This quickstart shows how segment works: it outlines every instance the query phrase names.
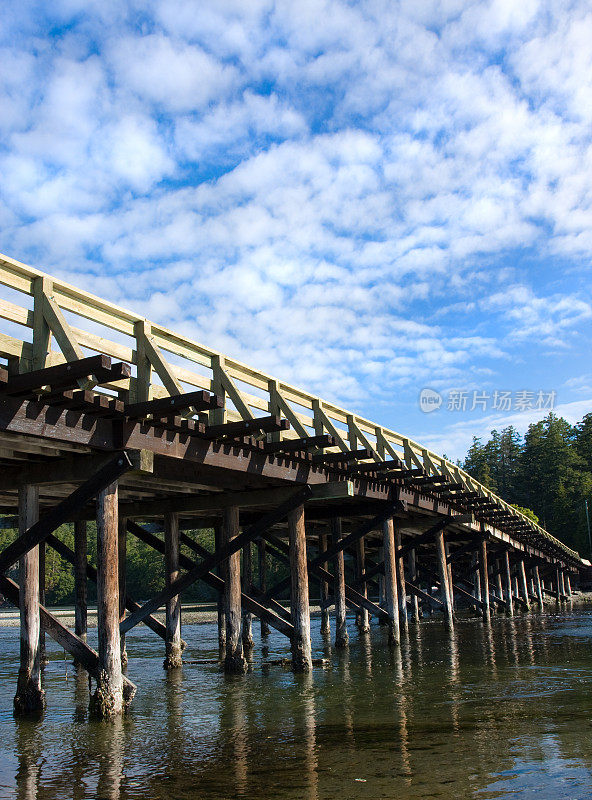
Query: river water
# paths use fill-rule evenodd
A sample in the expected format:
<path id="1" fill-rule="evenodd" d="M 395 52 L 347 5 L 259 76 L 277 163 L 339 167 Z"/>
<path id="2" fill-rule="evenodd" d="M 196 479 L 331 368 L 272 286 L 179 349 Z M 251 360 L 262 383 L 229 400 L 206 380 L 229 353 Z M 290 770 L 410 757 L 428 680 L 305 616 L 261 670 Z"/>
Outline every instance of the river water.
<path id="1" fill-rule="evenodd" d="M 88 687 L 84 672 L 78 675 L 61 650 L 48 641 L 50 662 L 44 673 L 48 708 L 41 722 L 13 720 L 12 707 L 18 661 L 18 629 L 0 628 L 0 797 L 29 799 L 187 800 L 229 798 L 308 800 L 467 798 L 592 798 L 592 609 L 571 612 L 494 619 L 489 629 L 476 620 L 460 620 L 451 636 L 441 622 L 427 622 L 412 630 L 400 649 L 388 647 L 384 629 L 376 625 L 369 636 L 359 636 L 351 623 L 351 647 L 338 652 L 320 637 L 318 619 L 313 620 L 314 656 L 328 658 L 329 666 L 315 668 L 311 676 L 296 676 L 281 667 L 263 663 L 287 654 L 286 640 L 273 633 L 262 650 L 256 625 L 252 672 L 243 677 L 225 677 L 217 666 L 217 633 L 214 625 L 185 625 L 183 635 L 188 642 L 183 669 L 167 675 L 162 668 L 163 644 L 143 627 L 128 635 L 129 675 L 139 688 L 127 718 L 108 723 L 87 720 Z"/>

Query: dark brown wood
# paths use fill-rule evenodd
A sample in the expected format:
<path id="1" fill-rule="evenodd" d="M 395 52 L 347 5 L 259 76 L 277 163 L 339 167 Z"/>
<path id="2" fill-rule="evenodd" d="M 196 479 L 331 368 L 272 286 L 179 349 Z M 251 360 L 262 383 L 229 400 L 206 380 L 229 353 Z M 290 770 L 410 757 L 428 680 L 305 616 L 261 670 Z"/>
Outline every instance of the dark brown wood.
<path id="1" fill-rule="evenodd" d="M 44 541 L 38 546 L 39 554 L 39 601 L 40 605 L 45 605 L 46 573 L 46 545 Z M 42 625 L 41 627 L 39 637 L 39 644 L 40 662 L 43 667 L 48 661 L 46 654 L 46 649 L 45 632 Z"/>
<path id="2" fill-rule="evenodd" d="M 213 439 L 232 436 L 243 436 L 253 432 L 265 432 L 284 431 L 290 429 L 290 425 L 289 421 L 278 416 L 267 416 L 248 420 L 244 420 L 217 425 L 210 425 L 206 427 L 204 437 Z"/>
<path id="3" fill-rule="evenodd" d="M 487 552 L 487 540 L 483 537 L 480 543 L 479 552 L 479 571 L 481 588 L 482 602 L 482 610 L 484 622 L 489 623 L 490 619 L 490 603 L 489 580 Z"/>
<path id="4" fill-rule="evenodd" d="M 268 453 L 289 452 L 302 451 L 313 448 L 331 447 L 336 445 L 335 438 L 327 434 L 313 436 L 305 438 L 295 439 L 285 439 L 278 442 L 269 442 L 265 444 L 264 451 Z"/>
<path id="5" fill-rule="evenodd" d="M 20 662 L 14 706 L 15 715 L 24 715 L 39 714 L 44 708 L 45 698 L 41 683 L 39 575 L 39 553 L 38 546 L 33 546 L 21 557 L 19 567 L 19 595 L 18 604 L 20 608 Z M 21 536 L 38 520 L 39 498 L 38 487 L 28 485 L 19 489 L 19 532 Z"/>
<path id="6" fill-rule="evenodd" d="M 355 560 L 356 574 L 356 579 L 360 582 L 358 588 L 362 597 L 367 598 L 367 584 L 364 578 L 365 568 L 365 546 L 364 537 L 360 537 L 356 543 L 356 556 Z M 367 608 L 362 607 L 357 618 L 357 623 L 360 633 L 368 633 L 370 630 L 369 616 Z"/>
<path id="7" fill-rule="evenodd" d="M 221 653 L 225 649 L 226 641 L 226 627 L 225 594 L 222 592 L 218 594 L 217 603 L 218 642 Z M 221 523 L 215 523 L 214 530 L 215 550 L 219 551 L 222 542 Z M 227 561 L 221 561 L 217 567 L 217 574 L 226 584 L 227 578 Z"/>
<path id="8" fill-rule="evenodd" d="M 128 418 L 133 419 L 154 415 L 158 416 L 192 408 L 196 411 L 204 411 L 217 408 L 222 408 L 224 404 L 223 398 L 203 390 L 175 395 L 132 404 L 126 404 L 124 412 Z"/>
<path id="9" fill-rule="evenodd" d="M 359 449 L 359 450 L 334 453 L 325 453 L 313 454 L 312 458 L 312 462 L 316 464 L 346 464 L 352 461 L 368 459 L 372 457 L 372 455 L 370 451 L 366 449 Z"/>
<path id="10" fill-rule="evenodd" d="M 86 641 L 87 637 L 87 525 L 86 521 L 80 520 L 74 523 L 74 563 L 75 603 L 75 633 L 81 640 Z M 52 537 L 48 537 L 48 542 L 51 538 Z"/>
<path id="11" fill-rule="evenodd" d="M 397 570 L 396 559 L 395 528 L 395 521 L 391 515 L 383 522 L 383 544 L 385 573 L 384 577 L 385 599 L 385 610 L 389 618 L 388 629 L 390 642 L 397 645 L 400 641 L 400 628 L 398 604 Z"/>
<path id="12" fill-rule="evenodd" d="M 399 610 L 400 626 L 406 635 L 408 632 L 407 597 L 406 581 L 404 565 L 404 555 L 402 555 L 402 537 L 398 524 L 395 529 L 395 541 L 397 556 L 398 600 Z"/>
<path id="13" fill-rule="evenodd" d="M 0 572 L 4 572 L 9 568 L 23 555 L 30 549 L 46 539 L 48 535 L 65 522 L 71 520 L 87 501 L 95 497 L 102 490 L 130 469 L 132 465 L 129 458 L 125 452 L 120 452 L 112 458 L 89 479 L 49 511 L 45 513 L 41 519 L 19 535 L 18 539 L 5 548 L 0 555 Z"/>
<path id="14" fill-rule="evenodd" d="M 259 589 L 260 593 L 264 595 L 267 590 L 267 548 L 266 541 L 262 538 L 257 541 L 258 565 Z M 261 637 L 267 637 L 270 632 L 269 623 L 261 617 L 260 624 Z"/>
<path id="15" fill-rule="evenodd" d="M 506 549 L 503 554 L 503 568 L 502 570 L 505 587 L 505 595 L 506 609 L 509 616 L 513 616 L 514 611 L 513 606 L 513 597 L 511 573 L 508 549 Z"/>
<path id="16" fill-rule="evenodd" d="M 528 612 L 530 610 L 530 606 L 528 588 L 524 561 L 521 557 L 518 561 L 518 575 L 521 598 L 525 608 Z"/>
<path id="17" fill-rule="evenodd" d="M 341 545 L 343 540 L 341 519 L 336 517 L 331 520 L 331 537 L 333 553 L 333 565 L 334 577 L 333 592 L 335 607 L 335 646 L 339 648 L 347 646 L 349 639 L 346 618 L 345 583 L 344 549 Z M 321 565 L 325 559 L 319 562 Z"/>
<path id="18" fill-rule="evenodd" d="M 181 613 L 181 595 L 174 595 L 166 603 L 166 632 L 164 669 L 179 668 L 182 664 Z M 165 583 L 168 588 L 179 577 L 180 571 L 179 559 L 180 555 L 179 526 L 178 514 L 170 512 L 165 515 L 164 523 L 165 565 Z"/>
<path id="19" fill-rule="evenodd" d="M 416 556 L 416 552 L 415 548 L 411 548 L 408 553 L 408 560 L 409 582 L 413 584 L 417 584 L 418 577 Z M 420 608 L 419 601 L 420 599 L 416 593 L 411 593 L 411 607 L 412 611 L 411 616 L 412 620 L 416 624 L 420 622 Z"/>
<path id="20" fill-rule="evenodd" d="M 252 543 L 248 542 L 244 547 L 242 551 L 243 561 L 242 568 L 242 590 L 244 594 L 250 595 L 252 591 Z M 252 613 L 243 607 L 242 614 L 242 641 L 244 650 L 249 652 L 254 646 L 254 642 L 252 632 Z"/>
<path id="21" fill-rule="evenodd" d="M 75 361 L 67 362 L 57 365 L 10 376 L 7 383 L 3 384 L 0 389 L 5 394 L 13 396 L 30 392 L 48 386 L 56 387 L 77 386 L 77 380 L 94 374 L 98 371 L 102 373 L 111 369 L 111 357 L 104 355 L 97 355 Z M 127 377 L 132 373 L 130 367 Z"/>
<path id="22" fill-rule="evenodd" d="M 121 714 L 124 708 L 123 687 L 120 646 L 118 548 L 118 486 L 116 481 L 100 491 L 97 497 L 97 620 L 98 634 L 99 676 L 96 690 L 91 699 L 91 713 L 102 718 L 108 718 Z"/>
<path id="23" fill-rule="evenodd" d="M 453 625 L 453 612 L 450 592 L 448 568 L 446 556 L 443 531 L 441 529 L 436 535 L 435 539 L 436 543 L 436 552 L 438 564 L 438 569 L 441 591 L 441 598 L 444 608 L 446 622 L 451 628 Z"/>
<path id="24" fill-rule="evenodd" d="M 241 605 L 240 548 L 237 547 L 227 558 L 225 591 L 226 635 L 226 646 L 224 668 L 226 672 L 240 674 L 247 672 L 247 663 L 244 657 L 241 636 Z M 221 552 L 230 552 L 233 543 L 239 539 L 239 509 L 235 505 L 224 510 L 223 522 L 221 530 L 222 538 Z"/>
<path id="25" fill-rule="evenodd" d="M 309 672 L 312 668 L 311 640 L 310 635 L 310 616 L 308 582 L 306 542 L 304 514 L 304 508 L 302 504 L 288 514 L 288 529 L 290 553 L 291 588 L 291 615 L 294 632 L 291 643 L 292 651 L 292 668 L 298 672 Z"/>
<path id="26" fill-rule="evenodd" d="M 325 580 L 321 579 L 319 583 L 319 593 L 321 612 L 321 624 L 320 628 L 322 636 L 330 636 L 329 593 L 329 583 Z M 318 546 L 319 552 L 323 552 L 327 550 L 327 534 L 323 533 L 318 536 Z M 323 569 L 328 570 L 328 563 L 325 562 L 320 565 Z"/>
<path id="27" fill-rule="evenodd" d="M 119 516 L 118 523 L 118 580 L 119 602 L 119 623 L 121 623 L 125 617 L 126 607 L 126 599 L 127 589 L 126 585 L 127 567 L 127 538 L 126 519 Z M 120 642 L 121 664 L 123 669 L 127 666 L 128 660 L 126 645 L 126 637 L 125 633 L 120 633 Z"/>

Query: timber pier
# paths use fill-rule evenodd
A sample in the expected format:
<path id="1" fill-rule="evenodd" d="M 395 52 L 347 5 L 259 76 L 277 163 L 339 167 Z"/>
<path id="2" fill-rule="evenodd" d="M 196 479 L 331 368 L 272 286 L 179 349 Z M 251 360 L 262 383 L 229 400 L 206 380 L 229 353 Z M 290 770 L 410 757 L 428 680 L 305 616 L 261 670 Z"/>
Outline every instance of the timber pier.
<path id="1" fill-rule="evenodd" d="M 141 622 L 163 641 L 164 668 L 175 669 L 182 665 L 181 596 L 188 587 L 201 580 L 217 591 L 221 662 L 226 672 L 241 673 L 247 669 L 245 651 L 253 647 L 252 618 L 259 619 L 263 636 L 272 627 L 290 640 L 293 670 L 311 671 L 310 595 L 321 596 L 321 630 L 340 647 L 348 646 L 347 610 L 354 611 L 359 631 L 367 632 L 372 618 L 385 625 L 393 648 L 426 615 L 438 614 L 451 629 L 459 609 L 474 608 L 488 625 L 491 615 L 542 608 L 546 594 L 559 604 L 571 598 L 571 580 L 588 562 L 453 464 L 411 440 L 17 261 L 0 255 L 0 399 L 0 510 L 3 527 L 17 527 L 17 536 L 0 554 L 0 592 L 20 609 L 20 667 L 14 703 L 16 714 L 39 713 L 45 704 L 42 676 L 43 635 L 52 636 L 94 679 L 91 712 L 104 718 L 119 714 L 131 703 L 137 687 L 126 673 L 125 634 Z M 165 556 L 165 589 L 141 604 L 126 591 L 126 542 L 131 535 Z M 44 557 L 49 546 L 72 564 L 75 581 L 75 625 L 72 631 L 44 606 Z M 97 586 L 98 652 L 86 643 L 87 581 Z M 97 520 L 97 569 L 88 560 L 87 521 Z M 270 586 L 266 570 L 271 558 L 289 566 L 287 577 Z M 54 533 L 65 522 L 74 526 L 74 550 L 66 546 Z M 216 546 L 205 550 L 190 533 L 213 528 Z M 279 600 L 287 590 L 290 596 L 289 611 Z M 164 606 L 165 624 L 154 616 Z"/>

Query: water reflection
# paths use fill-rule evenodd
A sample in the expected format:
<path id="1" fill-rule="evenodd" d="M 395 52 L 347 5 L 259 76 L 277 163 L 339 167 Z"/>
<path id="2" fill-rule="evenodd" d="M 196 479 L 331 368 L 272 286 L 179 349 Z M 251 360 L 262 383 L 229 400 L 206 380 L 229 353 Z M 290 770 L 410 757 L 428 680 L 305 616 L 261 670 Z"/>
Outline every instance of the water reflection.
<path id="1" fill-rule="evenodd" d="M 536 783 L 553 785 L 553 792 L 540 797 L 592 796 L 592 732 L 588 686 L 592 677 L 592 617 L 588 612 L 494 617 L 491 626 L 476 620 L 459 620 L 452 631 L 436 620 L 413 627 L 401 647 L 389 647 L 378 624 L 368 636 L 352 635 L 349 648 L 335 651 L 314 627 L 315 657 L 325 656 L 331 663 L 299 677 L 278 665 L 261 670 L 261 645 L 257 629 L 252 674 L 226 678 L 216 665 L 217 638 L 214 626 L 196 626 L 191 632 L 195 661 L 167 674 L 162 672 L 160 646 L 146 631 L 134 644 L 128 671 L 140 688 L 129 717 L 105 725 L 87 719 L 88 691 L 86 674 L 80 669 L 68 683 L 52 677 L 52 663 L 48 668 L 48 711 L 39 723 L 4 718 L 9 735 L 0 740 L 0 796 L 31 800 L 107 798 L 111 800 L 179 800 L 237 798 L 301 800 L 391 797 L 414 800 L 427 797 L 458 798 L 529 797 Z M 0 659 L 5 679 L 0 684 L 4 709 L 10 701 L 13 682 L 5 666 L 15 656 L 6 631 L 0 631 Z M 289 653 L 285 642 L 273 632 L 267 641 L 272 658 Z"/>

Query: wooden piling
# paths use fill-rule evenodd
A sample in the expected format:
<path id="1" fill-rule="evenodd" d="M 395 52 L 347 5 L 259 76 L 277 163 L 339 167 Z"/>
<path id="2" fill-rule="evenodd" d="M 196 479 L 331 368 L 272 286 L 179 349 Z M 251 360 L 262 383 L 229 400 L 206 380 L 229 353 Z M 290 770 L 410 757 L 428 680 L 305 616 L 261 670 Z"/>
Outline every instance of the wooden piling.
<path id="1" fill-rule="evenodd" d="M 411 548 L 408 555 L 408 566 L 410 581 L 413 585 L 417 586 L 418 576 L 417 570 L 416 553 L 415 548 Z M 420 623 L 420 610 L 419 599 L 416 594 L 411 594 L 411 617 L 414 623 Z"/>
<path id="2" fill-rule="evenodd" d="M 41 683 L 40 624 L 39 601 L 39 548 L 35 545 L 19 561 L 20 643 L 20 664 L 17 682 L 17 690 L 14 699 L 14 712 L 16 716 L 35 715 L 43 711 L 45 698 Z M 38 487 L 27 485 L 19 488 L 19 535 L 23 535 L 38 519 L 39 499 Z"/>
<path id="3" fill-rule="evenodd" d="M 365 570 L 365 546 L 364 537 L 360 537 L 356 542 L 356 579 L 360 581 L 358 591 L 367 599 L 367 583 L 361 580 Z M 361 607 L 357 621 L 358 627 L 360 633 L 368 633 L 370 630 L 369 615 L 367 608 Z"/>
<path id="4" fill-rule="evenodd" d="M 559 604 L 561 603 L 561 575 L 560 568 L 556 566 L 555 575 L 555 595 L 556 603 Z"/>
<path id="5" fill-rule="evenodd" d="M 505 588 L 505 593 L 506 611 L 509 616 L 513 616 L 514 609 L 513 608 L 513 594 L 511 572 L 508 550 L 505 550 L 503 557 L 503 573 Z"/>
<path id="6" fill-rule="evenodd" d="M 524 601 L 526 610 L 529 611 L 530 609 L 530 605 L 528 587 L 524 561 L 521 557 L 518 562 L 518 571 L 520 591 L 523 601 Z"/>
<path id="7" fill-rule="evenodd" d="M 115 482 L 97 494 L 97 610 L 99 673 L 96 690 L 91 699 L 90 710 L 93 715 L 105 718 L 116 716 L 124 711 L 123 684 L 120 644 L 119 619 L 118 550 L 118 486 Z"/>
<path id="8" fill-rule="evenodd" d="M 339 648 L 347 646 L 349 639 L 346 620 L 345 583 L 344 552 L 341 550 L 334 556 L 334 573 L 335 577 L 334 584 L 335 624 L 336 625 L 335 646 Z M 335 546 L 342 538 L 342 528 L 340 518 L 331 518 L 331 528 L 332 542 Z"/>
<path id="9" fill-rule="evenodd" d="M 389 617 L 389 642 L 397 645 L 400 641 L 400 627 L 398 603 L 397 574 L 395 537 L 395 525 L 393 517 L 386 520 L 383 524 L 384 575 L 385 603 L 385 609 Z"/>
<path id="10" fill-rule="evenodd" d="M 475 552 L 471 557 L 471 568 L 474 591 L 475 598 L 479 601 L 482 601 L 481 584 L 478 563 L 478 556 Z M 481 606 L 480 602 L 474 605 L 474 607 L 477 612 L 481 612 Z"/>
<path id="11" fill-rule="evenodd" d="M 291 619 L 294 629 L 291 645 L 292 651 L 292 668 L 298 672 L 309 672 L 312 668 L 311 640 L 310 635 L 310 616 L 305 529 L 304 512 L 304 506 L 299 506 L 288 514 L 288 525 L 290 560 L 291 584 Z"/>
<path id="12" fill-rule="evenodd" d="M 266 541 L 262 538 L 257 541 L 258 564 L 259 588 L 261 593 L 265 594 L 267 590 L 267 572 L 266 549 Z M 262 637 L 267 637 L 270 633 L 270 628 L 268 622 L 262 618 L 260 618 L 260 632 Z"/>
<path id="13" fill-rule="evenodd" d="M 570 577 L 568 573 L 565 573 L 564 577 L 564 581 L 566 593 L 569 600 L 570 599 L 571 600 L 573 596 L 572 592 L 571 585 Z"/>
<path id="14" fill-rule="evenodd" d="M 242 674 L 247 671 L 248 666 L 243 654 L 243 649 L 241 635 L 241 588 L 240 565 L 240 552 L 236 552 L 227 559 L 225 574 L 225 602 L 226 636 L 224 667 L 226 673 Z M 231 506 L 224 510 L 223 523 L 221 529 L 221 546 L 228 545 L 239 533 L 239 509 L 235 506 Z"/>
<path id="15" fill-rule="evenodd" d="M 483 537 L 480 544 L 479 551 L 479 568 L 481 589 L 482 609 L 482 617 L 484 622 L 490 623 L 490 609 L 489 586 L 487 540 Z"/>
<path id="16" fill-rule="evenodd" d="M 448 587 L 450 602 L 450 607 L 454 615 L 455 600 L 454 602 L 454 591 L 452 569 L 452 565 L 449 559 L 450 551 L 448 543 L 444 543 L 448 575 Z"/>
<path id="17" fill-rule="evenodd" d="M 495 565 L 496 567 L 496 579 L 497 595 L 499 599 L 504 600 L 504 595 L 502 573 L 504 569 L 503 563 L 503 559 L 498 559 Z"/>
<path id="18" fill-rule="evenodd" d="M 541 582 L 538 565 L 533 566 L 533 574 L 538 605 L 541 610 L 544 608 L 544 601 Z"/>
<path id="19" fill-rule="evenodd" d="M 244 594 L 252 595 L 252 543 L 248 542 L 244 547 L 242 551 L 243 561 L 242 568 L 242 590 Z M 254 642 L 252 634 L 252 623 L 253 615 L 248 611 L 243 608 L 242 613 L 242 638 L 243 648 L 246 652 L 252 650 L 254 646 Z"/>
<path id="20" fill-rule="evenodd" d="M 126 583 L 127 540 L 126 519 L 120 517 L 118 523 L 118 575 L 119 597 L 119 619 L 120 623 L 125 618 L 126 612 L 126 607 L 125 603 L 127 590 Z M 123 669 L 127 666 L 128 660 L 126 645 L 126 634 L 120 632 L 120 641 L 121 663 Z"/>
<path id="21" fill-rule="evenodd" d="M 321 609 L 321 624 L 320 631 L 323 636 L 330 636 L 329 594 L 329 583 L 325 580 L 321 579 L 319 585 L 319 593 Z M 321 553 L 327 551 L 328 539 L 327 534 L 323 533 L 318 536 L 318 548 Z M 321 568 L 328 572 L 328 564 L 325 562 L 321 564 Z"/>
<path id="22" fill-rule="evenodd" d="M 449 626 L 453 627 L 453 611 L 451 602 L 451 598 L 449 586 L 449 576 L 446 555 L 443 530 L 436 532 L 436 550 L 441 588 L 441 599 L 444 609 L 445 620 Z"/>
<path id="23" fill-rule="evenodd" d="M 43 542 L 39 544 L 39 601 L 40 605 L 45 605 L 46 573 L 46 544 Z M 44 628 L 41 625 L 40 630 L 39 641 L 40 663 L 42 667 L 48 663 L 48 659 L 46 653 L 46 641 Z"/>
<path id="24" fill-rule="evenodd" d="M 75 557 L 74 572 L 75 594 L 75 634 L 85 642 L 87 638 L 87 529 L 86 521 L 79 520 L 74 523 L 74 549 Z"/>
<path id="25" fill-rule="evenodd" d="M 182 666 L 181 610 L 181 595 L 175 595 L 166 603 L 166 622 L 165 659 L 162 666 L 166 669 L 174 669 Z M 165 583 L 168 588 L 180 575 L 180 543 L 178 513 L 166 512 L 164 519 L 165 561 Z"/>
<path id="26" fill-rule="evenodd" d="M 219 592 L 217 600 L 218 643 L 221 654 L 224 650 L 226 645 L 226 604 L 225 593 Z M 222 525 L 217 523 L 214 527 L 215 551 L 220 549 L 222 538 Z M 218 576 L 226 582 L 227 580 L 227 561 L 222 561 L 217 569 Z"/>
<path id="27" fill-rule="evenodd" d="M 407 596 L 406 583 L 404 565 L 404 557 L 399 553 L 402 546 L 402 538 L 398 525 L 395 529 L 395 543 L 397 556 L 396 557 L 398 584 L 397 588 L 398 594 L 398 600 L 400 623 L 400 627 L 406 635 L 408 631 Z"/>

